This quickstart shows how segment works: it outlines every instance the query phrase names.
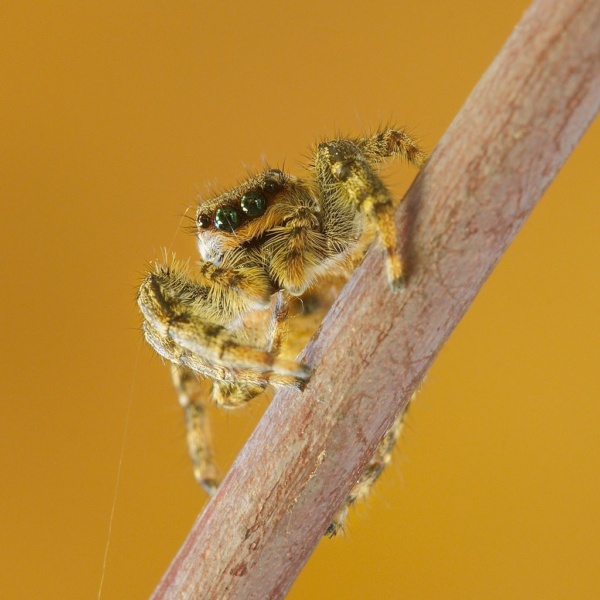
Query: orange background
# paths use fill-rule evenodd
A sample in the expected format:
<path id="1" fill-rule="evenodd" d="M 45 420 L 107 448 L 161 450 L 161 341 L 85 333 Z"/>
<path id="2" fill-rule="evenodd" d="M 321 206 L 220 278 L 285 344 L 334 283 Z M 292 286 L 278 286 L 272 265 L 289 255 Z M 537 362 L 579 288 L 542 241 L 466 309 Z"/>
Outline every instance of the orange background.
<path id="1" fill-rule="evenodd" d="M 405 125 L 431 150 L 526 8 L 526 0 L 489 1 L 348 3 L 246 2 L 5 3 L 0 11 L 1 95 L 0 100 L 3 269 L 0 444 L 1 598 L 96 599 L 109 540 L 102 599 L 145 598 L 151 593 L 207 499 L 193 481 L 186 452 L 182 416 L 164 364 L 141 340 L 134 293 L 147 265 L 165 247 L 182 258 L 195 256 L 194 238 L 181 231 L 181 216 L 210 181 L 226 187 L 265 159 L 294 171 L 314 140 L 339 131 L 354 134 L 389 121 Z M 546 194 L 435 363 L 408 418 L 409 427 L 393 462 L 369 502 L 352 513 L 346 537 L 322 541 L 293 588 L 289 598 L 591 598 L 600 596 L 599 378 L 600 128 L 596 122 Z M 232 460 L 263 408 L 255 404 L 240 412 L 214 415 L 220 465 Z M 110 535 L 109 524 L 120 460 L 122 468 Z M 401 187 L 414 175 L 408 171 L 394 180 Z"/>

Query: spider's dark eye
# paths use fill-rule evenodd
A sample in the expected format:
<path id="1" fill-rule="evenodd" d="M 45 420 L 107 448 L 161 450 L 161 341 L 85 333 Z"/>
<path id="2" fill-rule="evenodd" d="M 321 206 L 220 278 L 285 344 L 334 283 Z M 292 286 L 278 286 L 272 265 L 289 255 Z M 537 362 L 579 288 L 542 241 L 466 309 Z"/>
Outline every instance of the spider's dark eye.
<path id="1" fill-rule="evenodd" d="M 226 231 L 232 231 L 237 228 L 240 223 L 240 216 L 234 208 L 228 206 L 224 206 L 216 210 L 214 217 L 214 223 L 217 228 Z"/>
<path id="2" fill-rule="evenodd" d="M 271 179 L 273 180 L 267 180 L 264 184 L 264 189 L 266 193 L 270 194 L 274 194 L 281 190 L 282 186 L 277 180 Z"/>
<path id="3" fill-rule="evenodd" d="M 198 226 L 204 229 L 208 228 L 211 224 L 211 220 L 209 216 L 205 214 L 202 214 L 198 215 L 197 220 Z"/>
<path id="4" fill-rule="evenodd" d="M 345 181 L 349 179 L 352 174 L 351 164 L 350 161 L 341 161 L 334 164 L 332 168 L 333 173 L 334 177 L 340 181 Z"/>
<path id="5" fill-rule="evenodd" d="M 267 205 L 267 201 L 265 197 L 261 192 L 251 191 L 244 195 L 241 200 L 241 207 L 243 212 L 251 218 L 261 216 L 265 212 Z"/>

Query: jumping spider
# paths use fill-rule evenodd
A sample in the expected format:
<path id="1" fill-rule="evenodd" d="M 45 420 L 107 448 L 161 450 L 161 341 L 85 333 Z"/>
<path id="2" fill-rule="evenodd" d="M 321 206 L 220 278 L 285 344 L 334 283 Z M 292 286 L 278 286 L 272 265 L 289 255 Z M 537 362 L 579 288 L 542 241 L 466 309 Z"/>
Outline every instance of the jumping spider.
<path id="1" fill-rule="evenodd" d="M 186 416 L 189 449 L 196 479 L 210 495 L 214 493 L 220 481 L 212 453 L 206 410 L 208 396 L 220 407 L 233 408 L 244 404 L 270 387 L 302 387 L 310 376 L 307 366 L 295 360 L 294 342 L 306 343 L 311 329 L 287 334 L 290 311 L 304 314 L 293 322 L 308 320 L 331 303 L 331 281 L 342 282 L 361 259 L 372 240 L 377 238 L 385 250 L 388 280 L 394 291 L 400 288 L 403 276 L 394 223 L 395 202 L 378 174 L 378 164 L 395 155 L 420 168 L 426 156 L 408 134 L 398 129 L 385 129 L 369 137 L 336 139 L 318 144 L 313 153 L 312 178 L 306 181 L 276 169 L 267 169 L 214 198 L 200 203 L 196 215 L 197 242 L 201 258 L 193 278 L 180 264 L 159 264 L 147 275 L 139 290 L 138 303 L 144 318 L 143 329 L 146 340 L 162 356 L 172 363 L 173 380 Z M 402 414 L 381 442 L 374 456 L 325 533 L 333 536 L 341 527 L 349 504 L 366 495 L 388 461 L 402 425 Z"/>

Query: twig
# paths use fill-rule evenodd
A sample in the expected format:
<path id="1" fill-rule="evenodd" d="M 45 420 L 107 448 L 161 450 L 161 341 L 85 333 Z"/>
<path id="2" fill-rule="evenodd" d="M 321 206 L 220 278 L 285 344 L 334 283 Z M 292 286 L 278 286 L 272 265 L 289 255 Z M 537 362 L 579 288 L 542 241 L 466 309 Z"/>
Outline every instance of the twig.
<path id="1" fill-rule="evenodd" d="M 154 598 L 258 599 L 283 597 L 320 539 L 331 518 L 401 406 L 405 404 L 492 269 L 600 108 L 600 3 L 596 0 L 536 0 L 468 99 L 407 195 L 399 221 L 411 274 L 406 288 L 397 295 L 388 290 L 380 251 L 371 251 L 326 319 L 318 338 L 309 345 L 304 358 L 315 369 L 305 393 L 286 390 L 277 395 L 215 496 L 200 517 L 154 594 Z"/>

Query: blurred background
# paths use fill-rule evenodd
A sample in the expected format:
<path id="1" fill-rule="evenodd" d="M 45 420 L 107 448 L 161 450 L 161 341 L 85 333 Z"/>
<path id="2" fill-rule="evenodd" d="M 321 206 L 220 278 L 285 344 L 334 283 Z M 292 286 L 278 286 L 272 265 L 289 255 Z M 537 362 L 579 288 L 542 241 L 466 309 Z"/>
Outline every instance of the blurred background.
<path id="1" fill-rule="evenodd" d="M 182 231 L 183 216 L 209 184 L 228 186 L 265 160 L 297 173 L 313 141 L 342 132 L 355 135 L 388 122 L 407 127 L 430 152 L 527 7 L 527 0 L 438 2 L 434 0 L 362 3 L 330 2 L 53 2 L 19 3 L 8 1 L 0 7 L 0 168 L 2 245 L 0 459 L 1 598 L 96 599 L 103 575 L 102 599 L 147 598 L 161 577 L 207 499 L 193 480 L 186 450 L 183 421 L 166 365 L 143 343 L 134 295 L 147 266 L 166 248 L 181 258 L 196 257 L 193 237 Z M 407 434 L 371 500 L 351 514 L 346 537 L 322 541 L 289 594 L 293 600 L 348 598 L 595 598 L 600 596 L 599 369 L 600 133 L 598 122 L 589 131 L 517 237 L 432 368 L 409 415 Z M 214 433 L 221 467 L 227 468 L 265 408 L 258 401 L 242 411 L 214 414 Z M 415 174 L 398 166 L 390 178 L 400 194 Z"/>

